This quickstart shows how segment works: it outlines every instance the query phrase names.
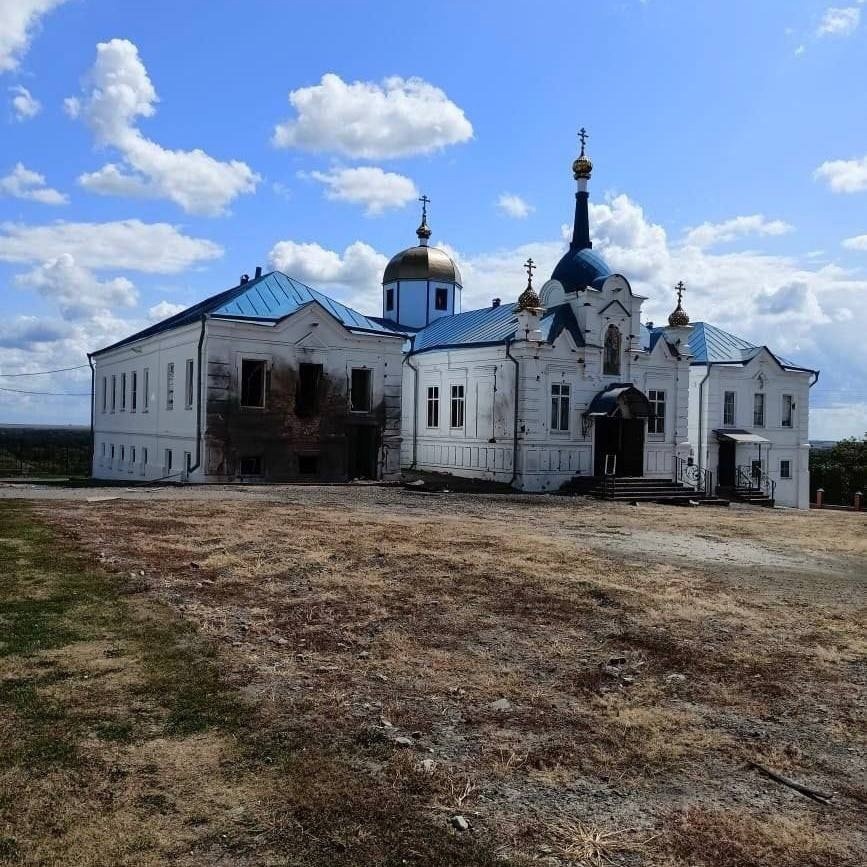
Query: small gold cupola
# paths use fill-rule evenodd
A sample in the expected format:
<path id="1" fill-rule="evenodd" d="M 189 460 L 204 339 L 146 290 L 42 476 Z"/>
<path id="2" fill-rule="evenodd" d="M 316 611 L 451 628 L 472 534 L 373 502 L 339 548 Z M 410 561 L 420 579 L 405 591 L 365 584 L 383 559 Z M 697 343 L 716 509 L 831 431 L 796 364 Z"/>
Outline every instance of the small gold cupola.
<path id="1" fill-rule="evenodd" d="M 586 140 L 588 136 L 586 129 L 582 127 L 578 136 L 581 142 L 581 148 L 579 156 L 574 161 L 572 165 L 573 175 L 576 180 L 589 180 L 591 176 L 593 166 L 591 160 L 586 156 L 585 151 Z"/>
<path id="2" fill-rule="evenodd" d="M 682 307 L 682 295 L 686 288 L 681 280 L 675 287 L 678 299 L 676 309 L 669 315 L 668 320 L 670 326 L 677 327 L 684 327 L 689 325 L 690 319 L 688 315 Z"/>
<path id="3" fill-rule="evenodd" d="M 416 232 L 421 246 L 426 246 L 432 233 L 426 221 L 427 214 L 426 207 L 430 200 L 424 193 L 419 199 L 423 206 L 421 222 Z"/>
<path id="4" fill-rule="evenodd" d="M 537 311 L 541 309 L 541 301 L 539 296 L 532 285 L 532 272 L 537 267 L 530 257 L 523 267 L 527 270 L 528 277 L 527 286 L 518 298 L 516 311 Z"/>

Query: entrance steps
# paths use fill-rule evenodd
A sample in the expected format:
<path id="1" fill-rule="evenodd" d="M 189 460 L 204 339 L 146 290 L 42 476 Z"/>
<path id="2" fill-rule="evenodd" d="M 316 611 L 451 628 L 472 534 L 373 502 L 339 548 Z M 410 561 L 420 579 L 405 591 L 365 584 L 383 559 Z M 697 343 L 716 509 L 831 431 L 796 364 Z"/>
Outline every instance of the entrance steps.
<path id="1" fill-rule="evenodd" d="M 720 497 L 706 495 L 671 479 L 659 479 L 640 477 L 615 477 L 606 498 L 605 493 L 605 480 L 600 477 L 589 479 L 578 477 L 564 489 L 568 492 L 582 493 L 621 502 L 644 502 L 686 506 L 694 503 L 704 506 L 727 506 L 729 501 Z"/>
<path id="2" fill-rule="evenodd" d="M 758 487 L 738 486 L 731 488 L 723 488 L 718 486 L 717 492 L 735 501 L 764 507 L 773 508 L 775 504 L 774 499 L 768 496 L 765 491 Z"/>

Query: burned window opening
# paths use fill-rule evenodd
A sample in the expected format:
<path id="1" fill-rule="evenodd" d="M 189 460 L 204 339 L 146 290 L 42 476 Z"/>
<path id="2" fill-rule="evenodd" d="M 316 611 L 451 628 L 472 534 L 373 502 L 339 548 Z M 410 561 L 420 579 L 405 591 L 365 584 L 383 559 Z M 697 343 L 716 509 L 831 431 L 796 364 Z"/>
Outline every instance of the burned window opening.
<path id="1" fill-rule="evenodd" d="M 241 372 L 241 405 L 247 407 L 263 408 L 265 404 L 265 387 L 266 361 L 258 359 L 242 359 Z"/>
<path id="2" fill-rule="evenodd" d="M 319 454 L 298 454 L 298 475 L 318 475 Z"/>
<path id="3" fill-rule="evenodd" d="M 351 369 L 350 394 L 350 407 L 352 412 L 369 412 L 371 408 L 371 371 L 368 369 Z"/>
<path id="4" fill-rule="evenodd" d="M 319 410 L 319 401 L 323 370 L 323 366 L 319 364 L 301 363 L 299 367 L 299 375 L 296 399 L 296 415 L 300 417 L 309 417 L 317 414 Z"/>

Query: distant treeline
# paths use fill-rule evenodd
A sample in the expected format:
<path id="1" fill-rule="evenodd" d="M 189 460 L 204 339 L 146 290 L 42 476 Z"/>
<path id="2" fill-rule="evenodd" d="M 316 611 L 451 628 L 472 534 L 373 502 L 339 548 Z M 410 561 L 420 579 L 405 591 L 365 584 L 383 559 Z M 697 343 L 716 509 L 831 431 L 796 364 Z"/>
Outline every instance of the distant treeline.
<path id="1" fill-rule="evenodd" d="M 867 433 L 862 439 L 850 438 L 839 441 L 830 448 L 811 450 L 810 454 L 811 492 L 811 500 L 815 503 L 815 491 L 820 488 L 824 490 L 824 502 L 829 504 L 851 506 L 855 492 L 867 493 Z"/>
<path id="2" fill-rule="evenodd" d="M 31 477 L 40 476 L 69 476 L 78 477 L 90 475 L 90 458 L 91 454 L 90 433 L 88 428 L 72 427 L 55 428 L 40 427 L 0 426 L 0 477 L 19 476 Z"/>

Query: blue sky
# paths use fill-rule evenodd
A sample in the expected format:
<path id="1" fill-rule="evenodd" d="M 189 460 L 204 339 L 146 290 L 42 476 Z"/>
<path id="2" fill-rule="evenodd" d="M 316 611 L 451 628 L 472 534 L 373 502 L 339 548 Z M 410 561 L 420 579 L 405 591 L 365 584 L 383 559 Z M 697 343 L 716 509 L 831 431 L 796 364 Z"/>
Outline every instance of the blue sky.
<path id="1" fill-rule="evenodd" d="M 5 314 L 0 325 L 0 375 L 73 366 L 95 349 L 177 308 L 235 284 L 240 273 L 274 265 L 367 312 L 376 312 L 380 274 L 387 257 L 413 242 L 419 192 L 430 195 L 433 241 L 453 251 L 464 273 L 466 308 L 521 292 L 523 259 L 530 253 L 548 272 L 558 257 L 573 204 L 572 162 L 579 125 L 590 130 L 594 246 L 646 296 L 646 317 L 660 322 L 673 306 L 672 284 L 684 279 L 688 312 L 823 371 L 813 394 L 811 437 L 830 438 L 867 431 L 867 153 L 867 7 L 855 0 L 783 2 L 558 2 L 522 3 L 275 2 L 0 0 L 0 284 Z M 52 376 L 0 377 L 0 395 L 0 421 L 85 422 L 87 398 L 23 395 L 20 391 L 86 392 L 90 373 L 80 370 Z"/>

